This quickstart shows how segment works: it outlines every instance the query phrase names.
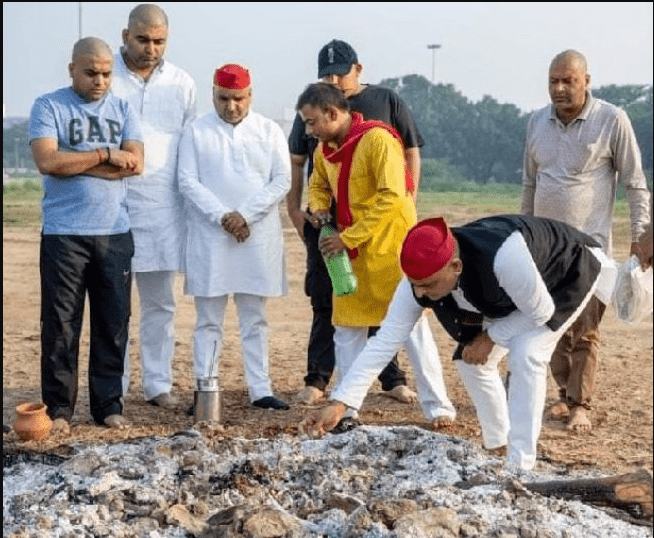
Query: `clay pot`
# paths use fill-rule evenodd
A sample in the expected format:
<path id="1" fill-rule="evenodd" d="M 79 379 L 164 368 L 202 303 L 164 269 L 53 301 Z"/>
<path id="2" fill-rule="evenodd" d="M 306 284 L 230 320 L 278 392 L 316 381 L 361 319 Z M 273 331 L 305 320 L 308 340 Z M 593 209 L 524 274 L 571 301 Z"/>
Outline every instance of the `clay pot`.
<path id="1" fill-rule="evenodd" d="M 44 403 L 38 402 L 29 402 L 21 404 L 16 407 L 16 417 L 12 425 L 14 430 L 17 434 L 21 441 L 41 441 L 47 437 L 52 427 L 53 422 L 46 413 L 47 407 Z"/>

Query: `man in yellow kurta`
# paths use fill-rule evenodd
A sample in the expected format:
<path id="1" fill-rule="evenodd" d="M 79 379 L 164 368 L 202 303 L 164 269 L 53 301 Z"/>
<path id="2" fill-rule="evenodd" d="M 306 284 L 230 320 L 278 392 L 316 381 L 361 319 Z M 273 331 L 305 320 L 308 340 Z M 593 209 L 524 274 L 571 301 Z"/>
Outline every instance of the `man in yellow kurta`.
<path id="1" fill-rule="evenodd" d="M 416 211 L 411 192 L 412 186 L 411 178 L 407 173 L 403 147 L 399 138 L 392 128 L 380 122 L 366 122 L 358 113 L 350 113 L 348 103 L 339 89 L 325 83 L 310 84 L 298 99 L 297 109 L 305 123 L 307 134 L 314 136 L 321 141 L 314 156 L 314 171 L 309 181 L 308 196 L 310 209 L 316 225 L 320 218 L 328 218 L 332 198 L 337 200 L 337 224 L 340 233 L 322 239 L 320 245 L 323 255 L 330 257 L 347 249 L 358 281 L 358 289 L 354 294 L 334 298 L 333 314 L 336 366 L 342 377 L 366 343 L 370 328 L 377 328 L 386 314 L 387 308 L 402 274 L 399 263 L 399 252 L 406 233 L 417 222 Z"/>

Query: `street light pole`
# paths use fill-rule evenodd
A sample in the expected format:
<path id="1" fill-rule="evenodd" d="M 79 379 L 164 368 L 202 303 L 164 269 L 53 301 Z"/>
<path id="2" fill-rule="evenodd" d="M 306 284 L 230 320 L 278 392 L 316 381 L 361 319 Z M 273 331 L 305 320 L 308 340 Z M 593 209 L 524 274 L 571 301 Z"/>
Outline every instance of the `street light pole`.
<path id="1" fill-rule="evenodd" d="M 15 154 L 15 170 L 16 172 L 19 167 L 18 146 L 20 139 L 21 138 L 14 138 L 15 146 L 14 144 Z"/>
<path id="2" fill-rule="evenodd" d="M 426 47 L 432 51 L 432 84 L 435 84 L 435 51 L 440 48 L 441 48 L 441 44 L 430 44 Z"/>

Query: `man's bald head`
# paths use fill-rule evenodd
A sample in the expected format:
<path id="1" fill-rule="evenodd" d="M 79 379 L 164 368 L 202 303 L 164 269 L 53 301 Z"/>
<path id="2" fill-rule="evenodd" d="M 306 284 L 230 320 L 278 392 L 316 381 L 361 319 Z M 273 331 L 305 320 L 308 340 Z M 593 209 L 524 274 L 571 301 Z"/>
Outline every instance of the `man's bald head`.
<path id="1" fill-rule="evenodd" d="M 165 52 L 168 36 L 168 19 L 164 11 L 158 6 L 154 4 L 140 4 L 130 12 L 128 20 L 128 27 L 122 31 L 123 45 L 121 52 L 126 65 L 129 70 L 147 80 L 160 63 Z"/>
<path id="2" fill-rule="evenodd" d="M 590 75 L 588 74 L 586 58 L 580 52 L 573 50 L 566 50 L 556 55 L 550 64 L 548 80 L 550 97 L 558 118 L 566 125 L 576 118 L 582 111 L 587 99 L 587 92 L 590 86 Z"/>
<path id="3" fill-rule="evenodd" d="M 128 28 L 131 28 L 135 25 L 140 24 L 146 26 L 161 26 L 168 27 L 168 19 L 166 14 L 157 4 L 141 4 L 137 6 L 130 12 L 128 20 Z"/>
<path id="4" fill-rule="evenodd" d="M 111 85 L 113 66 L 113 57 L 110 47 L 101 39 L 94 37 L 87 37 L 79 40 L 73 47 L 72 60 L 69 65 L 69 72 L 72 79 L 72 88 L 81 98 L 88 102 L 100 100 L 105 96 Z"/>
<path id="5" fill-rule="evenodd" d="M 585 56 L 581 53 L 575 50 L 569 49 L 557 54 L 552 60 L 550 64 L 550 71 L 556 66 L 562 64 L 568 64 L 576 66 L 580 73 L 586 75 L 588 72 L 587 62 Z"/>
<path id="6" fill-rule="evenodd" d="M 74 62 L 82 56 L 88 56 L 107 57 L 112 58 L 112 53 L 110 47 L 102 39 L 95 37 L 85 37 L 76 42 L 73 47 L 72 56 L 72 61 Z"/>

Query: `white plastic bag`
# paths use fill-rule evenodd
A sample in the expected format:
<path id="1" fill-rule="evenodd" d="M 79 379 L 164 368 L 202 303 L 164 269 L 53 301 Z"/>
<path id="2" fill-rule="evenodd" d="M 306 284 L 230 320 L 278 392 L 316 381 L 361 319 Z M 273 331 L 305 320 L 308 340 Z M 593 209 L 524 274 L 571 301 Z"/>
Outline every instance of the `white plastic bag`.
<path id="1" fill-rule="evenodd" d="M 619 266 L 617 279 L 612 298 L 612 303 L 618 320 L 624 323 L 631 324 L 639 323 L 644 318 L 653 312 L 653 288 L 652 267 L 643 272 L 637 256 L 632 256 Z"/>

